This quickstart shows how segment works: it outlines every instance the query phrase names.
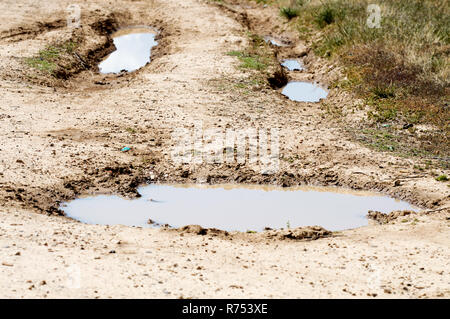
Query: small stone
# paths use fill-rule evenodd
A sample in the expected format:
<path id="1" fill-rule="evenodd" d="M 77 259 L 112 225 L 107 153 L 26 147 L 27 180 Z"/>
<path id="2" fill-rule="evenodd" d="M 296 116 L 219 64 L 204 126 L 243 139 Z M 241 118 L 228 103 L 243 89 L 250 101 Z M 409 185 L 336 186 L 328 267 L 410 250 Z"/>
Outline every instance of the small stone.
<path id="1" fill-rule="evenodd" d="M 302 44 L 298 44 L 293 50 L 294 54 L 300 57 L 302 57 L 308 54 L 309 50 L 309 48 Z"/>
<path id="2" fill-rule="evenodd" d="M 404 124 L 402 128 L 404 129 L 408 129 L 414 126 L 412 125 L 414 124 L 409 123 L 405 123 L 407 124 Z"/>

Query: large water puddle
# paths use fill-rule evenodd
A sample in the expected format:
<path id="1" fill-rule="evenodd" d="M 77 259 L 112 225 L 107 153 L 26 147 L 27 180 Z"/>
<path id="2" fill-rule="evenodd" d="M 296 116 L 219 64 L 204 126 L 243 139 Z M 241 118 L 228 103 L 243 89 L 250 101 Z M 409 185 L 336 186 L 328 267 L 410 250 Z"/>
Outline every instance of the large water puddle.
<path id="1" fill-rule="evenodd" d="M 300 102 L 318 102 L 322 99 L 327 97 L 328 93 L 326 90 L 315 84 L 306 82 L 290 82 L 282 89 L 282 94 L 288 97 L 289 99 Z"/>
<path id="2" fill-rule="evenodd" d="M 85 223 L 93 224 L 114 225 L 118 224 L 130 226 L 153 227 L 157 225 L 168 224 L 174 228 L 192 224 L 232 231 L 260 231 L 267 227 L 277 229 L 282 228 L 318 225 L 333 231 L 359 227 L 369 224 L 366 215 L 369 209 L 388 213 L 394 210 L 418 210 L 409 204 L 377 193 L 357 191 L 330 187 L 299 187 L 285 188 L 272 186 L 204 185 L 163 185 L 151 184 L 138 189 L 142 197 L 138 199 L 129 200 L 116 196 L 99 196 L 77 199 L 61 206 L 67 216 Z"/>
<path id="3" fill-rule="evenodd" d="M 156 33 L 152 29 L 140 27 L 138 28 L 128 28 L 119 31 L 113 35 L 113 41 L 117 51 L 112 52 L 108 57 L 99 64 L 99 69 L 101 73 L 118 73 L 124 70 L 130 72 L 137 70 L 150 62 L 151 49 L 158 44 L 155 40 Z"/>

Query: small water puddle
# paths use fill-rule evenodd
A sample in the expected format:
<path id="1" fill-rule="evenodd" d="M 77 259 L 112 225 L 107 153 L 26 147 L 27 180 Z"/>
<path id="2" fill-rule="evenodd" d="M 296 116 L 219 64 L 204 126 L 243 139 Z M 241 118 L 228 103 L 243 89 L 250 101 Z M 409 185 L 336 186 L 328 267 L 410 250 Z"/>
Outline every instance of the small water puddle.
<path id="1" fill-rule="evenodd" d="M 146 65 L 150 60 L 151 52 L 151 48 L 158 44 L 155 40 L 156 33 L 148 28 L 130 28 L 119 31 L 113 35 L 113 41 L 117 51 L 112 52 L 108 57 L 99 64 L 99 71 L 104 74 L 109 73 L 118 73 L 124 70 L 130 72 L 134 71 Z"/>
<path id="2" fill-rule="evenodd" d="M 283 41 L 270 36 L 265 36 L 264 39 L 265 42 L 268 43 L 270 42 L 272 45 L 280 47 L 284 47 L 288 45 L 283 42 Z"/>
<path id="3" fill-rule="evenodd" d="M 282 94 L 286 96 L 290 99 L 294 101 L 303 102 L 319 102 L 323 98 L 327 98 L 328 92 L 319 86 L 315 84 L 306 82 L 290 82 L 282 89 Z"/>
<path id="4" fill-rule="evenodd" d="M 285 188 L 272 186 L 232 185 L 162 185 L 152 184 L 138 188 L 142 198 L 129 200 L 116 196 L 99 196 L 77 199 L 61 206 L 68 217 L 90 224 L 121 225 L 145 227 L 155 227 L 155 224 L 149 223 L 149 219 L 157 224 L 168 224 L 174 228 L 192 224 L 197 224 L 203 227 L 212 227 L 229 231 L 260 231 L 267 227 L 277 229 L 282 228 L 318 225 L 333 231 L 355 228 L 369 224 L 366 215 L 369 209 L 388 213 L 394 210 L 416 210 L 410 204 L 375 193 L 327 187 L 297 187 Z"/>
<path id="5" fill-rule="evenodd" d="M 296 60 L 284 60 L 281 64 L 282 66 L 286 68 L 290 71 L 300 71 L 304 70 L 303 66 Z"/>

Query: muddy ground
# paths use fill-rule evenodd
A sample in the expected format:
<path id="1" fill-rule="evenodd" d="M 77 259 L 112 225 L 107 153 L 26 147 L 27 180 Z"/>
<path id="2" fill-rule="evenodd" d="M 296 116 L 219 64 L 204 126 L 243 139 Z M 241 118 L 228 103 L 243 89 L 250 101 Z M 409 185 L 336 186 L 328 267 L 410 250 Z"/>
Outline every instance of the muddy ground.
<path id="1" fill-rule="evenodd" d="M 247 49 L 253 45 L 252 34 L 277 36 L 287 47 L 266 46 L 263 51 L 273 58 L 302 57 L 307 67 L 306 72 L 286 74 L 289 79 L 315 81 L 327 85 L 340 76 L 339 68 L 315 56 L 278 15 L 276 8 L 264 7 L 253 2 L 218 3 L 198 0 L 174 1 L 86 1 L 82 3 L 81 29 L 66 28 L 66 10 L 71 1 L 58 1 L 43 5 L 36 1 L 5 1 L 1 2 L 0 57 L 0 117 L 2 138 L 0 149 L 0 245 L 2 297 L 374 297 L 450 297 L 449 252 L 449 183 L 435 180 L 436 174 L 450 174 L 436 164 L 436 170 L 418 171 L 421 159 L 400 157 L 366 148 L 347 132 L 348 125 L 364 122 L 364 112 L 352 109 L 357 101 L 347 93 L 331 90 L 326 103 L 301 103 L 288 100 L 268 81 L 278 70 L 272 64 L 265 73 L 240 68 L 238 59 L 227 52 Z M 290 185 L 331 185 L 378 191 L 420 206 L 426 212 L 390 219 L 383 223 L 333 234 L 313 241 L 266 234 L 222 234 L 84 225 L 61 216 L 60 203 L 80 195 L 99 193 L 116 193 L 130 197 L 137 196 L 136 187 L 143 182 L 240 183 Z M 262 174 L 246 164 L 176 164 L 170 155 L 174 145 L 171 134 L 175 128 L 190 128 L 200 120 L 205 128 L 276 128 L 280 130 L 280 169 L 274 174 Z M 114 49 L 110 34 L 121 27 L 146 24 L 159 30 L 158 46 L 153 49 L 151 63 L 133 74 L 98 75 L 97 62 Z M 26 62 L 48 46 L 76 42 L 75 52 L 65 52 L 53 75 L 32 68 Z M 80 288 L 67 288 L 67 266 L 79 265 L 82 283 Z M 329 114 L 329 107 L 341 109 L 342 121 Z M 128 152 L 120 152 L 125 145 L 132 149 Z"/>

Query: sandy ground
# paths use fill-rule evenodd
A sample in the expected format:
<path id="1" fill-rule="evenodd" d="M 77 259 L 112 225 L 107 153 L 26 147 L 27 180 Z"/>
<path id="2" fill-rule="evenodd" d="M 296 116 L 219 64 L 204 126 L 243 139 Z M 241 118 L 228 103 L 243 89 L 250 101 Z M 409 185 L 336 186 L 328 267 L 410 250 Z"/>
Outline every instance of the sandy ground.
<path id="1" fill-rule="evenodd" d="M 226 52 L 245 49 L 249 44 L 248 30 L 262 34 L 276 34 L 292 45 L 278 56 L 307 54 L 308 71 L 289 75 L 291 79 L 319 80 L 326 84 L 339 74 L 339 70 L 314 57 L 279 18 L 275 10 L 250 3 L 240 6 L 225 6 L 197 0 L 175 1 L 117 1 L 108 4 L 96 0 L 82 2 L 82 29 L 74 31 L 65 27 L 66 8 L 71 1 L 50 2 L 44 6 L 37 1 L 5 1 L 0 4 L 0 124 L 1 135 L 0 154 L 0 264 L 1 297 L 361 297 L 450 297 L 449 254 L 449 183 L 438 182 L 430 172 L 418 172 L 414 167 L 420 161 L 369 150 L 353 140 L 342 123 L 328 118 L 320 104 L 291 102 L 266 85 L 249 85 L 252 74 L 236 67 L 240 63 Z M 81 194 L 112 193 L 133 196 L 139 183 L 151 180 L 155 182 L 239 183 L 332 185 L 379 191 L 438 212 L 409 216 L 384 225 L 375 225 L 342 232 L 314 241 L 274 240 L 261 235 L 219 236 L 186 234 L 174 231 L 83 225 L 59 215 L 58 204 Z M 23 61 L 51 43 L 72 37 L 74 33 L 84 41 L 81 50 L 107 51 L 108 26 L 149 25 L 160 29 L 160 44 L 154 50 L 151 63 L 136 73 L 104 77 L 92 70 L 82 71 L 75 68 L 67 81 L 48 80 L 44 74 L 36 74 Z M 275 174 L 263 175 L 244 164 L 175 164 L 170 156 L 174 143 L 170 133 L 176 128 L 189 128 L 197 121 L 202 121 L 204 128 L 276 128 L 280 130 L 280 168 Z M 331 89 L 327 104 L 352 105 L 353 98 Z M 120 152 L 125 145 L 133 149 L 129 152 Z M 66 282 L 74 277 L 81 285 Z M 356 120 L 360 114 L 346 114 Z"/>
<path id="2" fill-rule="evenodd" d="M 449 297 L 448 222 L 441 213 L 427 218 L 420 217 L 414 226 L 411 221 L 347 231 L 330 238 L 307 242 L 287 241 L 269 241 L 258 239 L 229 239 L 189 234 L 180 234 L 159 230 L 135 229 L 122 226 L 107 227 L 81 224 L 67 219 L 19 211 L 1 213 L 0 232 L 2 297 L 64 297 L 139 298 L 143 297 L 176 298 L 223 298 L 272 297 L 276 298 L 383 297 Z"/>

